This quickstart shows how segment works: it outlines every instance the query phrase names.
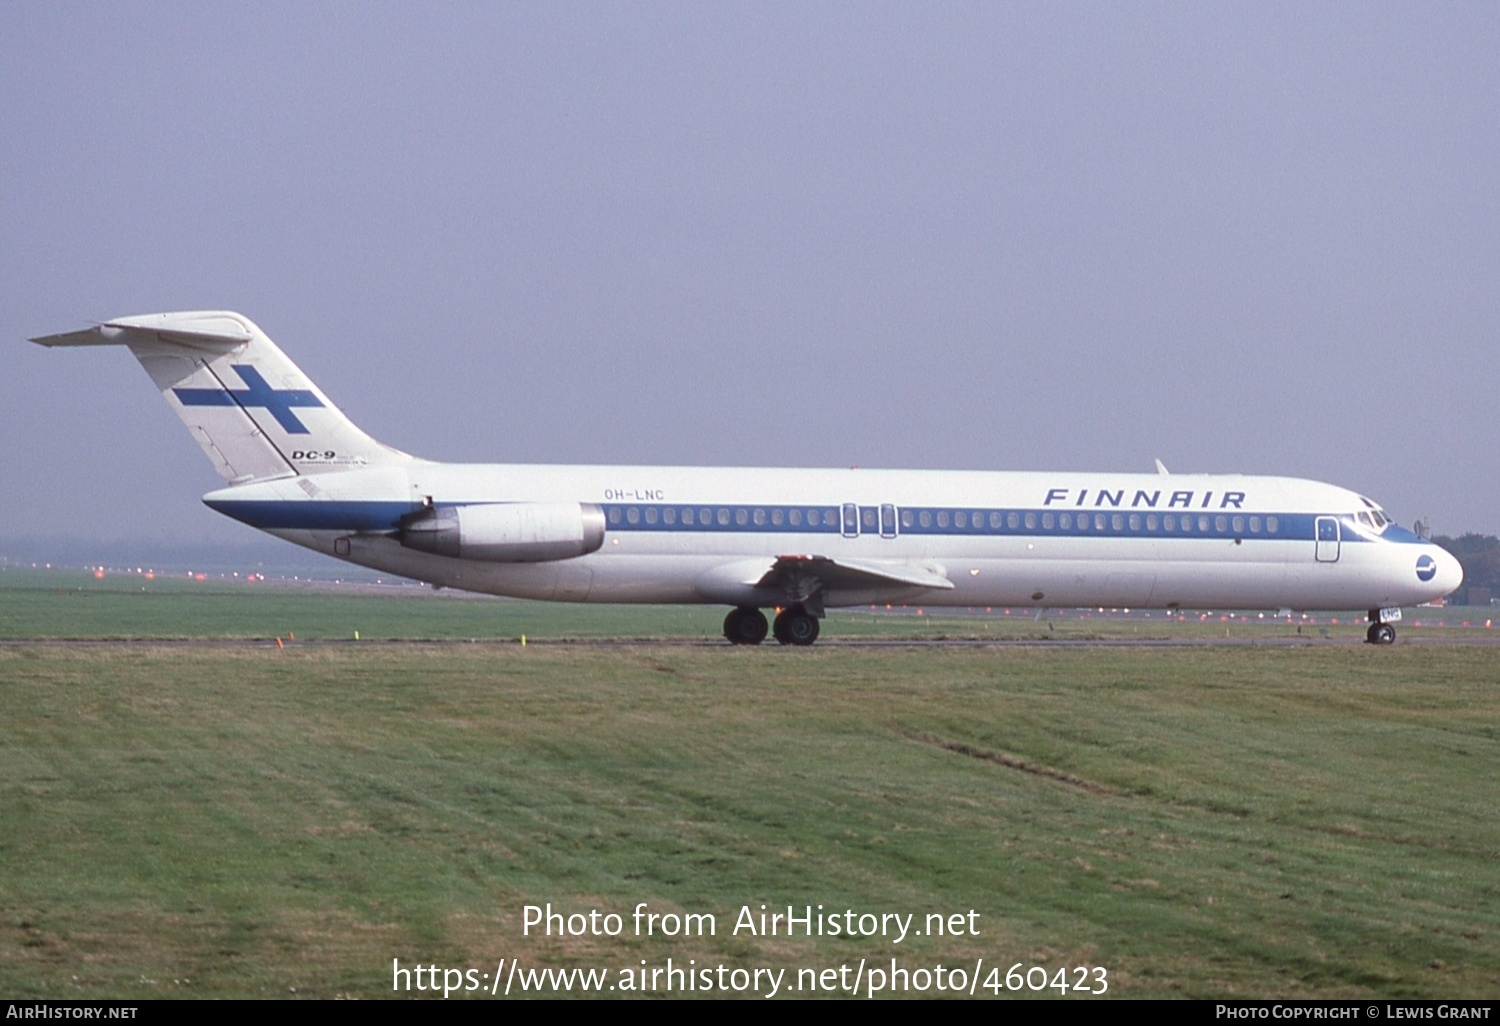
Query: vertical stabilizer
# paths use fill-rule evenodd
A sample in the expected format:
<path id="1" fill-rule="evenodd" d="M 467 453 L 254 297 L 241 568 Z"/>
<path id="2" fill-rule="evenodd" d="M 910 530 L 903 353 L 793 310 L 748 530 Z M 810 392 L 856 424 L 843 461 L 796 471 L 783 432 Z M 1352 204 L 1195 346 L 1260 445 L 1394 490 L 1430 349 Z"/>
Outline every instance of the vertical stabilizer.
<path id="1" fill-rule="evenodd" d="M 372 439 L 349 420 L 252 321 L 238 314 L 219 310 L 145 315 L 122 318 L 80 331 L 32 339 L 46 346 L 125 344 L 139 361 L 227 483 L 231 484 L 338 469 L 404 463 L 412 458 Z"/>

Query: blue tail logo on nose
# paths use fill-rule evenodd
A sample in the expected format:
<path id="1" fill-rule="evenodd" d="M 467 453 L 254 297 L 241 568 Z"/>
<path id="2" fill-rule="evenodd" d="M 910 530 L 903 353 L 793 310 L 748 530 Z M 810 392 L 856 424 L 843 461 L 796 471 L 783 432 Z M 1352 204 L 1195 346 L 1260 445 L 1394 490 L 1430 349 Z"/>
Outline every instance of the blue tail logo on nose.
<path id="1" fill-rule="evenodd" d="M 241 390 L 175 388 L 171 390 L 185 406 L 237 406 L 241 408 L 261 407 L 266 409 L 288 434 L 310 434 L 309 429 L 296 417 L 293 407 L 324 407 L 322 403 L 311 390 L 273 389 L 258 371 L 251 365 L 230 365 L 248 388 Z"/>
<path id="2" fill-rule="evenodd" d="M 1431 581 L 1437 573 L 1437 563 L 1430 555 L 1421 555 L 1416 562 L 1416 577 L 1423 582 Z"/>

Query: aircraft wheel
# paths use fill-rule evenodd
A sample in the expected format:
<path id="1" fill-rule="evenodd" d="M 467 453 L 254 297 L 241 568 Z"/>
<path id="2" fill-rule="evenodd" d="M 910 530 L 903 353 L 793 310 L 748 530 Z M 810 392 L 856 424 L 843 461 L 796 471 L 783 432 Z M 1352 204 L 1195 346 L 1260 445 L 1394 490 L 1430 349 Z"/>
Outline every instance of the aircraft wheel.
<path id="1" fill-rule="evenodd" d="M 784 645 L 808 646 L 815 642 L 820 632 L 820 626 L 817 619 L 800 607 L 793 607 L 782 611 L 775 619 L 774 629 L 776 640 Z"/>
<path id="2" fill-rule="evenodd" d="M 1395 641 L 1396 633 L 1394 627 L 1386 623 L 1373 624 L 1367 636 L 1371 643 L 1384 645 L 1391 644 Z"/>
<path id="3" fill-rule="evenodd" d="M 726 616 L 723 627 L 724 636 L 734 645 L 758 645 L 766 638 L 768 627 L 766 617 L 757 608 L 741 607 L 730 611 Z"/>

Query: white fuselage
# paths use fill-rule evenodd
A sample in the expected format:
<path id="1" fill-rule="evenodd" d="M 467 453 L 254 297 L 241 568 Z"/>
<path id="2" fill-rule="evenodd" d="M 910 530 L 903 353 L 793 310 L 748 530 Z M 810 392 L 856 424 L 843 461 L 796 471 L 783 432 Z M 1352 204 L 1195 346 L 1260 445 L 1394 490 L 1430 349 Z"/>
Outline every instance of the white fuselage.
<path id="1" fill-rule="evenodd" d="M 1336 486 L 1298 479 L 1226 475 L 1165 475 L 447 464 L 417 460 L 400 467 L 340 470 L 222 489 L 204 497 L 212 507 L 290 541 L 373 568 L 447 587 L 548 600 L 778 605 L 788 600 L 758 583 L 781 556 L 810 556 L 892 571 L 891 578 L 834 579 L 821 596 L 828 606 L 897 602 L 966 606 L 1084 606 L 1365 609 L 1427 602 L 1457 587 L 1462 571 L 1447 552 L 1386 521 L 1371 502 Z M 603 509 L 606 525 L 602 545 L 584 556 L 541 562 L 492 562 L 415 552 L 398 538 L 398 519 L 424 505 L 467 507 L 520 502 L 593 504 Z M 935 588 L 911 581 L 913 573 L 945 578 L 952 587 Z"/>
<path id="2" fill-rule="evenodd" d="M 134 355 L 227 484 L 204 498 L 212 508 L 291 541 L 360 564 L 443 586 L 553 601 L 727 603 L 726 638 L 755 645 L 767 632 L 760 608 L 778 607 L 776 640 L 809 645 L 824 607 L 913 601 L 931 605 L 1212 607 L 1370 610 L 1372 642 L 1393 639 L 1385 613 L 1443 596 L 1461 583 L 1462 569 L 1450 554 L 1392 523 L 1372 501 L 1331 484 L 1277 477 L 790 469 L 471 465 L 424 461 L 380 443 L 354 425 L 249 318 L 231 311 L 186 311 L 128 317 L 34 340 L 49 347 L 124 345 Z"/>

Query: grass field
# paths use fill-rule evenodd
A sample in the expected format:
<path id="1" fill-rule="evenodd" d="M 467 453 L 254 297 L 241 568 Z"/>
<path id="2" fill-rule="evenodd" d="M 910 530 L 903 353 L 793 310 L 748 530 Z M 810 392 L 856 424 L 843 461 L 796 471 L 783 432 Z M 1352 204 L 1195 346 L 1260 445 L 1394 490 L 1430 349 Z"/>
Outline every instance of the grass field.
<path id="1" fill-rule="evenodd" d="M 0 566 L 0 640 L 75 639 L 252 639 L 351 640 L 357 631 L 362 639 L 397 640 L 586 640 L 606 638 L 720 640 L 724 607 L 564 605 L 507 600 L 413 587 L 291 585 L 161 575 L 149 580 L 138 574 L 112 573 L 98 579 L 83 571 L 47 571 Z M 1032 609 L 994 610 L 987 615 L 979 611 L 889 614 L 884 611 L 830 611 L 823 638 L 1054 640 L 1097 638 L 1260 638 L 1293 636 L 1362 638 L 1366 626 L 1362 612 L 1318 616 L 1315 623 L 1291 623 L 1249 614 L 1189 613 L 1185 622 L 1170 621 L 1162 610 L 1126 618 L 1112 615 L 1084 616 L 1075 611 L 1053 611 L 1038 622 Z M 1490 609 L 1411 610 L 1399 629 L 1403 638 L 1426 635 L 1448 637 L 1492 633 L 1496 613 Z"/>
<path id="2" fill-rule="evenodd" d="M 1105 967 L 1111 996 L 1500 996 L 1500 694 L 1500 648 L 1440 644 L 1087 650 L 1052 648 L 742 650 L 718 647 L 520 645 L 497 641 L 470 645 L 0 646 L 0 993 L 10 997 L 391 996 L 392 960 L 493 973 L 500 958 L 535 967 L 632 968 L 686 963 L 800 970 L 900 960 L 905 967 Z M 433 637 L 600 636 L 660 619 L 659 636 L 712 636 L 718 610 L 614 610 L 250 590 L 110 590 L 108 580 L 74 588 L 0 587 L 0 634 L 262 637 L 348 636 L 352 608 L 368 636 Z M 883 913 L 977 912 L 978 937 L 846 938 L 731 935 L 738 910 L 763 904 Z M 523 905 L 548 903 L 565 912 L 610 911 L 626 917 L 620 938 L 522 936 Z M 716 913 L 715 937 L 633 937 L 629 912 L 642 901 L 653 911 Z M 901 630 L 913 619 L 847 615 L 845 626 Z M 1071 622 L 1057 630 L 1139 630 L 1141 623 Z"/>

